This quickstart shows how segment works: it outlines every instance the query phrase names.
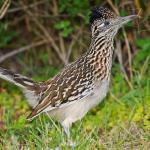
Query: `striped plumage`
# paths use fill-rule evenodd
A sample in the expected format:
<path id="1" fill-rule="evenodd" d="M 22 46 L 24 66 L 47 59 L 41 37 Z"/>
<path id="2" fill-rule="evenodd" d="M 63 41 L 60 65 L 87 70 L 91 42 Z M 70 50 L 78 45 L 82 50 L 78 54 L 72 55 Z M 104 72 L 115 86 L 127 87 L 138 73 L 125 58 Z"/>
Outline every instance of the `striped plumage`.
<path id="1" fill-rule="evenodd" d="M 111 73 L 112 60 L 113 50 L 113 40 L 119 28 L 125 23 L 137 17 L 136 15 L 133 15 L 125 17 L 120 17 L 111 12 L 109 9 L 101 7 L 96 7 L 92 9 L 92 13 L 90 19 L 92 36 L 91 37 L 91 43 L 89 49 L 84 55 L 74 62 L 66 66 L 61 72 L 51 79 L 45 82 L 37 83 L 23 76 L 16 74 L 12 73 L 12 72 L 2 68 L 0 68 L 0 77 L 9 81 L 23 88 L 23 90 L 28 100 L 30 105 L 33 109 L 32 113 L 28 118 L 28 120 L 31 120 L 38 115 L 43 112 L 47 112 L 47 114 L 56 119 L 61 123 L 65 130 L 65 131 L 69 137 L 69 128 L 72 123 L 80 119 L 92 108 L 102 101 L 102 99 L 106 96 L 109 86 L 110 77 Z"/>

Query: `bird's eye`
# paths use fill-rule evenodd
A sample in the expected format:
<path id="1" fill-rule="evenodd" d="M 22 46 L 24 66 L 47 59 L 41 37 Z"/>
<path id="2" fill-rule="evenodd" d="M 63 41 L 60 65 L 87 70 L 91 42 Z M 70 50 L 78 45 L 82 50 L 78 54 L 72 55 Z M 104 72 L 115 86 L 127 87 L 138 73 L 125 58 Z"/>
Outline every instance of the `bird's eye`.
<path id="1" fill-rule="evenodd" d="M 106 26 L 108 26 L 110 23 L 111 22 L 105 21 L 104 24 Z"/>

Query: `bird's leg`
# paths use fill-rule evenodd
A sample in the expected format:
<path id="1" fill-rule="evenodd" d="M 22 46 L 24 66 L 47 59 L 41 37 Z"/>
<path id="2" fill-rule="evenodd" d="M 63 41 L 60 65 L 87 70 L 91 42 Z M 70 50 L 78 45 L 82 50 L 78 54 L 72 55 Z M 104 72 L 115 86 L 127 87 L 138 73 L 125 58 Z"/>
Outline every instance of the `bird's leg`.
<path id="1" fill-rule="evenodd" d="M 70 135 L 70 131 L 69 127 L 66 127 L 65 125 L 64 130 L 67 136 L 67 139 L 69 146 L 74 147 L 75 147 L 75 144 L 72 140 Z"/>
<path id="2" fill-rule="evenodd" d="M 68 146 L 75 147 L 75 144 L 72 140 L 70 134 L 70 125 L 68 125 L 62 124 L 62 125 L 64 129 L 64 131 L 67 137 L 67 143 L 70 145 Z"/>
<path id="3" fill-rule="evenodd" d="M 64 126 L 64 130 L 66 134 L 68 139 L 70 139 L 70 131 L 69 127 Z"/>

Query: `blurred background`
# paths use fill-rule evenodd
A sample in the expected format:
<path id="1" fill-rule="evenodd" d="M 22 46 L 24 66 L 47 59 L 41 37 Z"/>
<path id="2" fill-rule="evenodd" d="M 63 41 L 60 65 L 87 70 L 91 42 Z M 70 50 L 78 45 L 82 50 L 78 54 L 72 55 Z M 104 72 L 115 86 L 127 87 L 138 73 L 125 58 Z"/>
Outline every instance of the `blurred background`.
<path id="1" fill-rule="evenodd" d="M 136 127 L 136 132 L 141 131 L 142 128 L 144 139 L 150 129 L 150 1 L 148 0 L 93 0 L 0 0 L 0 66 L 33 78 L 38 81 L 46 80 L 58 73 L 59 70 L 69 63 L 75 60 L 85 52 L 87 51 L 90 43 L 91 34 L 89 20 L 90 8 L 95 5 L 108 7 L 117 14 L 123 16 L 134 14 L 139 14 L 140 18 L 130 23 L 120 30 L 115 39 L 114 64 L 113 63 L 111 88 L 106 102 L 101 104 L 91 112 L 85 120 L 85 124 L 84 128 L 87 132 L 91 131 L 92 126 L 96 124 L 101 133 L 104 128 L 109 130 L 117 126 L 121 123 L 129 123 L 127 130 L 130 134 L 130 122 L 134 122 Z M 0 80 L 0 128 L 3 132 L 0 136 L 7 140 L 0 140 L 0 143 L 9 143 L 7 138 L 12 134 L 12 129 L 15 133 L 18 127 L 24 135 L 23 127 L 30 126 L 25 123 L 25 121 L 29 108 L 25 101 L 22 101 L 23 97 L 15 86 Z M 104 142 L 109 141 L 108 136 L 104 135 Z M 142 144 L 149 147 L 150 145 Z M 19 139 L 19 143 L 23 140 Z M 145 140 L 150 144 L 147 139 Z M 140 140 L 139 136 L 137 139 Z"/>
<path id="2" fill-rule="evenodd" d="M 100 0 L 81 0 L 74 0 L 76 1 L 68 0 L 34 0 L 36 1 L 16 0 L 0 0 L 0 6 L 2 7 L 4 3 L 8 2 L 8 9 L 3 17 L 0 22 L 0 62 L 1 66 L 12 69 L 16 71 L 22 72 L 23 71 L 30 75 L 40 74 L 47 73 L 53 68 L 60 68 L 79 57 L 83 53 L 88 50 L 90 39 L 91 32 L 90 34 L 89 16 L 91 7 L 97 5 L 104 5 L 112 9 L 114 12 L 123 16 L 133 14 L 139 14 L 141 17 L 141 19 L 131 23 L 127 26 L 123 32 L 119 32 L 116 42 L 117 48 L 115 52 L 115 62 L 119 61 L 120 65 L 125 68 L 127 72 L 130 72 L 130 77 L 133 71 L 131 66 L 133 62 L 134 56 L 138 54 L 140 48 L 149 43 L 150 21 L 150 3 L 148 0 L 142 1 L 138 0 L 128 1 L 117 0 L 113 1 L 109 0 L 104 1 Z M 143 55 L 147 56 L 150 51 L 146 51 Z M 141 44 L 144 38 L 145 44 Z M 143 56 L 143 61 L 147 58 Z"/>

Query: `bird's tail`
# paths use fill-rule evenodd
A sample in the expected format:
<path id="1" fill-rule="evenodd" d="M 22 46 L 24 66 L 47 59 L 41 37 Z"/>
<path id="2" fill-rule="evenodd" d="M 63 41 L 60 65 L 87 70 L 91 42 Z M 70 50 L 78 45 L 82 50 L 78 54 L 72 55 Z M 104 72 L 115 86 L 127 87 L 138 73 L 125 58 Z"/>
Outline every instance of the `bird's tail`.
<path id="1" fill-rule="evenodd" d="M 30 90 L 36 87 L 37 86 L 38 86 L 36 82 L 35 82 L 31 79 L 26 77 L 19 74 L 17 74 L 13 72 L 6 69 L 0 67 L 0 78 L 1 78 L 10 82 L 22 88 L 26 89 L 30 89 Z"/>
<path id="2" fill-rule="evenodd" d="M 34 107 L 38 104 L 39 98 L 40 93 L 42 89 L 41 88 L 40 84 L 39 84 L 31 79 L 21 75 L 0 67 L 0 78 L 1 78 L 10 82 L 22 88 L 25 95 L 28 101 L 30 106 L 33 107 Z"/>

